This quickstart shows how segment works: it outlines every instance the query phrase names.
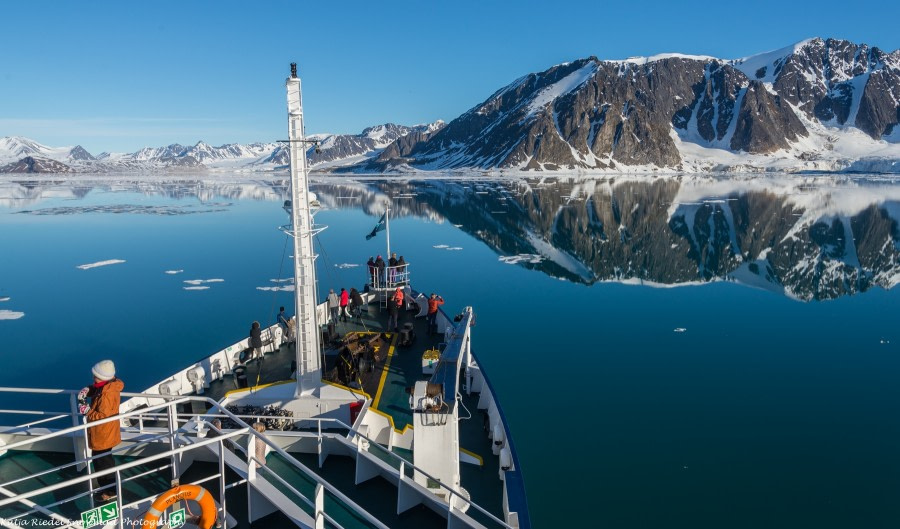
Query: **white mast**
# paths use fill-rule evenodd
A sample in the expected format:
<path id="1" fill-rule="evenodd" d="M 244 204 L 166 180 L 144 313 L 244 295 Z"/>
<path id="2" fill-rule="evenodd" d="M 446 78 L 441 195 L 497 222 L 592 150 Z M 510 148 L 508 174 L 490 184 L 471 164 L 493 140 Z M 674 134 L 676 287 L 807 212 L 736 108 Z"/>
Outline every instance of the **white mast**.
<path id="1" fill-rule="evenodd" d="M 386 260 L 389 260 L 391 256 L 390 243 L 390 233 L 389 224 L 390 208 L 388 204 L 385 214 L 386 239 L 387 251 L 386 256 Z"/>
<path id="2" fill-rule="evenodd" d="M 317 290 L 315 264 L 316 256 L 313 252 L 313 237 L 319 230 L 313 229 L 309 195 L 306 152 L 307 144 L 303 137 L 304 131 L 300 80 L 297 76 L 296 63 L 291 63 L 291 77 L 286 80 L 288 111 L 291 187 L 291 210 L 294 259 L 296 360 L 297 366 L 297 379 L 296 396 L 311 395 L 321 386 L 322 367 L 319 340 L 319 326 L 316 318 Z"/>

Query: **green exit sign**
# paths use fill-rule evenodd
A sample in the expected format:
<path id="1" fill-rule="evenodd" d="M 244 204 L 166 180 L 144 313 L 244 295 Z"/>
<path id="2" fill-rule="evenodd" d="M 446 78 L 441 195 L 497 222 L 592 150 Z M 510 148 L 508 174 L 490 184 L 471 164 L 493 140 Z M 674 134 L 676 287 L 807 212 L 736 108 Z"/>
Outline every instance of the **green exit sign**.
<path id="1" fill-rule="evenodd" d="M 82 526 L 85 528 L 91 527 L 119 518 L 119 511 L 117 502 L 112 502 L 81 513 Z"/>

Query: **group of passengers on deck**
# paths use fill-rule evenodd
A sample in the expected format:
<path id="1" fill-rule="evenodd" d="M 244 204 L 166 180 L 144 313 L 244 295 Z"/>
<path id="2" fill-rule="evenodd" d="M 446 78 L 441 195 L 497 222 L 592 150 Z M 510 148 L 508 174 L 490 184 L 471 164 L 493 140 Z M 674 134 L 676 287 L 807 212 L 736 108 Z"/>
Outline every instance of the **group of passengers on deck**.
<path id="1" fill-rule="evenodd" d="M 409 281 L 408 272 L 408 264 L 402 255 L 398 258 L 396 253 L 392 253 L 387 263 L 384 260 L 380 254 L 375 258 L 370 256 L 367 263 L 369 283 L 372 288 L 392 288 L 404 285 L 408 285 Z"/>

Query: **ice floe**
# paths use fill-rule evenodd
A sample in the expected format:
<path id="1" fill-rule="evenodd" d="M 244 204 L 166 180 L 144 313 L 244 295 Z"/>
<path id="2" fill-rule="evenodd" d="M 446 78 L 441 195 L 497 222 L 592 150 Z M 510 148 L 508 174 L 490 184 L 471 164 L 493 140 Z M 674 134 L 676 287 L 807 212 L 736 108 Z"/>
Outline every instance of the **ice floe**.
<path id="1" fill-rule="evenodd" d="M 209 286 L 187 286 L 182 288 L 185 290 L 206 290 L 210 288 Z"/>
<path id="2" fill-rule="evenodd" d="M 24 312 L 20 312 L 8 310 L 0 310 L 0 320 L 15 320 L 24 317 L 25 313 Z"/>
<path id="3" fill-rule="evenodd" d="M 184 280 L 184 283 L 191 285 L 201 285 L 207 283 L 213 283 L 224 282 L 224 279 L 214 278 L 216 279 L 204 279 Z"/>
<path id="4" fill-rule="evenodd" d="M 98 262 L 80 265 L 77 266 L 78 269 L 86 270 L 88 269 L 105 266 L 116 264 L 125 263 L 125 260 L 117 259 L 112 259 L 110 260 L 100 261 Z"/>
<path id="5" fill-rule="evenodd" d="M 8 297 L 0 297 L 0 302 L 5 302 L 10 300 L 11 298 L 7 296 Z"/>
<path id="6" fill-rule="evenodd" d="M 354 268 L 360 266 L 359 264 L 346 263 L 342 263 L 340 264 L 335 264 L 335 267 L 341 269 L 345 269 Z"/>
<path id="7" fill-rule="evenodd" d="M 686 331 L 687 330 L 686 328 L 678 327 L 673 330 L 673 332 L 680 333 L 682 333 Z"/>
<path id="8" fill-rule="evenodd" d="M 184 271 L 183 269 L 178 269 L 180 270 L 167 270 L 166 269 L 165 274 L 173 275 L 181 273 L 185 272 Z"/>
<path id="9" fill-rule="evenodd" d="M 543 256 L 536 254 L 520 254 L 516 255 L 506 256 L 501 256 L 497 259 L 500 261 L 507 264 L 519 264 L 521 263 L 538 264 L 543 260 Z"/>
<path id="10" fill-rule="evenodd" d="M 433 245 L 433 248 L 440 249 L 445 249 L 449 248 L 449 246 L 445 244 L 441 244 L 437 245 Z"/>
<path id="11" fill-rule="evenodd" d="M 293 284 L 289 284 L 291 285 L 275 286 L 256 287 L 257 290 L 266 291 L 276 291 L 293 292 L 295 288 Z"/>

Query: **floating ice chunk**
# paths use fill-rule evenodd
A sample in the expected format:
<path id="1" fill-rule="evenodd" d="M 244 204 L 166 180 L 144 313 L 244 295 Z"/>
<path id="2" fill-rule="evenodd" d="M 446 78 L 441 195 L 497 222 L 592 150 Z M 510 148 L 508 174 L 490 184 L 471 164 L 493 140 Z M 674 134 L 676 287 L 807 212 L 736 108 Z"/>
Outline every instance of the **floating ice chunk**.
<path id="1" fill-rule="evenodd" d="M 200 279 L 188 280 L 184 280 L 184 283 L 192 285 L 200 285 L 206 283 L 211 283 L 224 282 L 224 279 L 220 279 L 216 278 L 217 279 Z"/>
<path id="2" fill-rule="evenodd" d="M 445 244 L 441 244 L 437 245 L 433 245 L 433 248 L 440 249 L 444 249 L 449 248 L 449 246 Z"/>
<path id="3" fill-rule="evenodd" d="M 185 272 L 184 271 L 183 269 L 178 269 L 180 270 L 167 270 L 166 269 L 165 274 L 173 275 L 181 273 Z"/>
<path id="4" fill-rule="evenodd" d="M 456 251 L 464 249 L 461 247 L 449 247 L 445 249 L 449 251 Z"/>
<path id="5" fill-rule="evenodd" d="M 7 296 L 8 297 L 0 297 L 0 302 L 5 302 L 10 300 L 11 298 Z"/>
<path id="6" fill-rule="evenodd" d="M 8 310 L 0 310 L 0 320 L 13 320 L 18 319 L 24 317 L 25 313 L 24 312 L 20 312 Z"/>
<path id="7" fill-rule="evenodd" d="M 341 269 L 345 269 L 354 268 L 359 266 L 359 264 L 346 263 L 342 263 L 340 264 L 335 264 L 335 267 Z"/>
<path id="8" fill-rule="evenodd" d="M 292 285 L 274 286 L 256 287 L 257 290 L 266 291 L 276 291 L 293 292 L 295 289 L 294 285 L 290 284 Z"/>
<path id="9" fill-rule="evenodd" d="M 112 260 L 101 261 L 93 263 L 78 265 L 77 268 L 84 270 L 104 266 L 116 264 L 125 263 L 125 260 L 115 259 L 110 259 Z"/>
<path id="10" fill-rule="evenodd" d="M 521 263 L 538 264 L 543 260 L 543 256 L 536 254 L 517 254 L 519 255 L 505 256 L 501 256 L 497 259 L 500 261 L 507 264 L 517 264 Z"/>
<path id="11" fill-rule="evenodd" d="M 292 282 L 295 280 L 292 278 L 285 278 L 281 279 L 270 279 L 270 282 L 278 283 L 283 282 Z"/>
<path id="12" fill-rule="evenodd" d="M 457 228 L 460 228 L 464 225 L 460 224 L 453 224 L 453 226 Z"/>
<path id="13" fill-rule="evenodd" d="M 673 330 L 673 332 L 680 333 L 682 333 L 686 331 L 687 329 L 682 327 L 678 327 Z"/>
<path id="14" fill-rule="evenodd" d="M 881 339 L 880 342 L 880 344 L 890 344 L 890 342 L 889 340 Z"/>
<path id="15" fill-rule="evenodd" d="M 184 290 L 206 290 L 210 288 L 209 286 L 187 286 L 182 288 L 184 288 Z"/>

